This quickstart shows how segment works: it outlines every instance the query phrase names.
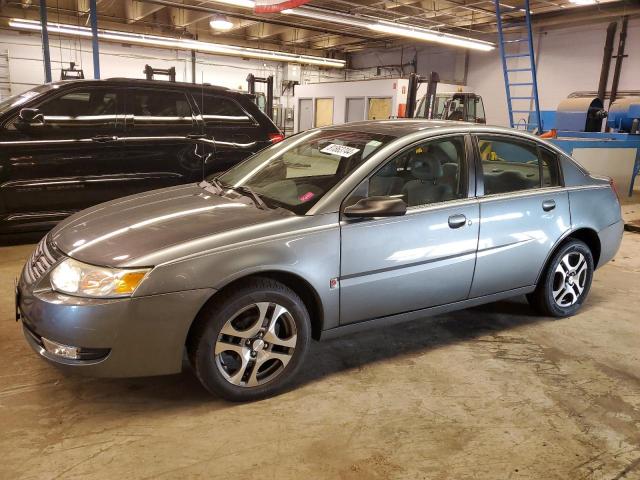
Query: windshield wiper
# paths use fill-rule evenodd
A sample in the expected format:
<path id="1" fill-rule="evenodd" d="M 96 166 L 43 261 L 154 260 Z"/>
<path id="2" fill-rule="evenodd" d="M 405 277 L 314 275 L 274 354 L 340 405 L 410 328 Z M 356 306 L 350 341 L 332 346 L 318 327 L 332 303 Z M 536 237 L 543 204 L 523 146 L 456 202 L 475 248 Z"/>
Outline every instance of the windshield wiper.
<path id="1" fill-rule="evenodd" d="M 209 186 L 214 187 L 215 191 L 211 193 L 218 194 L 222 194 L 224 190 L 224 189 L 221 184 L 216 178 L 213 178 L 209 180 L 204 180 L 198 185 L 203 188 L 208 189 Z"/>
<path id="2" fill-rule="evenodd" d="M 237 186 L 232 188 L 243 193 L 253 199 L 257 207 L 264 210 L 268 210 L 269 208 L 265 202 L 262 199 L 254 190 L 247 186 Z"/>

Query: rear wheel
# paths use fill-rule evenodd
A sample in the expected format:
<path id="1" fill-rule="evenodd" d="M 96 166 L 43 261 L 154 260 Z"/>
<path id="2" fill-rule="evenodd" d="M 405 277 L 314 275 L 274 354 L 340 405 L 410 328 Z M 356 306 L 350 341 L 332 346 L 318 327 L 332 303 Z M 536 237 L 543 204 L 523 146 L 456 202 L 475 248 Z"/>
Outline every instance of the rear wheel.
<path id="1" fill-rule="evenodd" d="M 535 291 L 527 296 L 529 303 L 541 313 L 548 316 L 563 317 L 575 314 L 581 307 L 589 292 L 592 280 L 594 268 L 593 256 L 588 246 L 580 240 L 570 239 L 561 246 L 551 259 Z"/>
<path id="2" fill-rule="evenodd" d="M 190 340 L 188 347 L 191 362 L 201 383 L 211 392 L 231 401 L 246 401 L 267 397 L 280 391 L 292 381 L 300 368 L 308 347 L 310 336 L 310 322 L 308 313 L 303 302 L 291 289 L 276 281 L 265 278 L 255 278 L 227 292 L 205 310 Z"/>

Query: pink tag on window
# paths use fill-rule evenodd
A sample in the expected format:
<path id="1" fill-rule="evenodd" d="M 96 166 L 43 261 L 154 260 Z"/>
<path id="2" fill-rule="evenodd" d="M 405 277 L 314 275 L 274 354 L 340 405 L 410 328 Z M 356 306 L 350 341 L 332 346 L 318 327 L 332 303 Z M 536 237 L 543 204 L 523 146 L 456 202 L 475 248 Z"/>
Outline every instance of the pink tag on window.
<path id="1" fill-rule="evenodd" d="M 303 202 L 306 202 L 312 199 L 315 195 L 313 192 L 307 192 L 299 197 L 299 200 Z"/>

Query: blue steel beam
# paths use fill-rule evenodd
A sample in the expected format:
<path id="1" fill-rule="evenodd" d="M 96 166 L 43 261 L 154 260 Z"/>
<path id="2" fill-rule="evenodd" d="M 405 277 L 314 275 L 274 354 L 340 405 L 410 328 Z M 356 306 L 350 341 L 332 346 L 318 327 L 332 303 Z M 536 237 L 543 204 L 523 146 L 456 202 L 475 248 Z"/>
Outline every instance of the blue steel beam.
<path id="1" fill-rule="evenodd" d="M 92 34 L 92 45 L 93 63 L 94 79 L 100 79 L 99 47 L 98 36 L 97 11 L 97 0 L 90 0 L 90 19 Z"/>

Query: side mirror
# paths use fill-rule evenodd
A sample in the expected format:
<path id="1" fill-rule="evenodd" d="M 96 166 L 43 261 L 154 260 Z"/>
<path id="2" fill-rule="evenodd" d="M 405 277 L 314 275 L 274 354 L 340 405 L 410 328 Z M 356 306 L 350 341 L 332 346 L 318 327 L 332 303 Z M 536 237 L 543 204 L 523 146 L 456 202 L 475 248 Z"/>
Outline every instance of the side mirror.
<path id="1" fill-rule="evenodd" d="M 19 119 L 22 124 L 33 126 L 42 125 L 45 123 L 43 114 L 37 109 L 33 108 L 22 108 L 19 113 Z"/>
<path id="2" fill-rule="evenodd" d="M 345 208 L 342 213 L 347 217 L 352 218 L 367 218 L 378 217 L 401 216 L 405 215 L 407 209 L 407 205 L 402 199 L 385 196 L 372 196 L 360 200 L 354 204 Z"/>

